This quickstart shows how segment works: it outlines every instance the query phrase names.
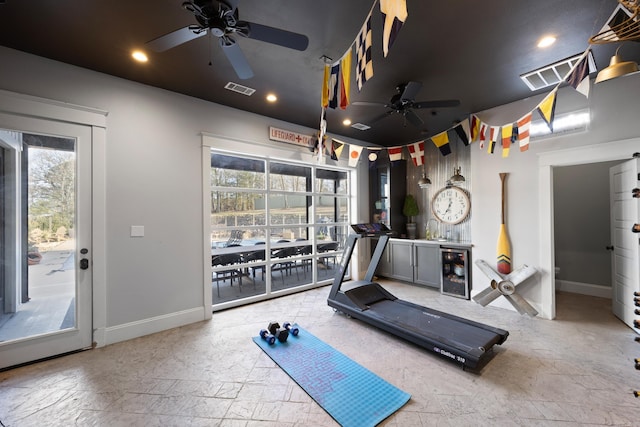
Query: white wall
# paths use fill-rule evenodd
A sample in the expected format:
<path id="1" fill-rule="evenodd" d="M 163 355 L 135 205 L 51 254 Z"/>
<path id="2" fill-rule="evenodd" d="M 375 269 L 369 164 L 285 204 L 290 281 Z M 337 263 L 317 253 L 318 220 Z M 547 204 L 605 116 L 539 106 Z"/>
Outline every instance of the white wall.
<path id="1" fill-rule="evenodd" d="M 0 47 L 0 89 L 99 109 L 107 111 L 106 176 L 106 278 L 104 293 L 106 306 L 104 319 L 95 320 L 99 344 L 105 344 L 142 335 L 207 317 L 203 312 L 208 306 L 203 297 L 204 270 L 202 249 L 203 233 L 202 223 L 201 132 L 238 140 L 277 144 L 268 140 L 268 125 L 310 134 L 316 131 L 121 79 Z M 143 225 L 146 229 L 144 238 L 129 238 L 130 225 Z M 358 208 L 354 215 L 358 218 L 365 218 L 369 215 Z M 340 138 L 361 145 L 361 142 Z"/>
<path id="2" fill-rule="evenodd" d="M 571 164 L 569 149 L 594 145 L 598 147 L 607 142 L 628 140 L 640 136 L 640 121 L 638 115 L 640 104 L 640 75 L 633 75 L 593 85 L 589 100 L 570 87 L 561 88 L 558 92 L 556 114 L 588 107 L 591 112 L 591 124 L 587 132 L 555 137 L 533 142 L 529 150 L 522 153 L 512 147 L 509 158 L 502 158 L 497 148 L 496 154 L 490 155 L 476 146 L 471 149 L 471 172 L 473 181 L 472 210 L 473 255 L 475 260 L 483 259 L 494 265 L 496 257 L 496 243 L 500 218 L 500 183 L 498 173 L 503 172 L 509 173 L 507 184 L 507 202 L 506 221 L 512 243 L 512 264 L 515 269 L 524 264 L 539 268 L 539 274 L 518 287 L 518 292 L 538 308 L 541 317 L 552 318 L 556 315 L 553 297 L 553 273 L 549 267 L 552 263 L 552 245 L 545 244 L 548 225 L 552 220 L 553 212 L 545 206 L 545 201 L 551 190 L 544 168 L 553 166 L 556 149 L 563 165 Z M 492 125 L 501 125 L 513 122 L 529 111 L 533 110 L 545 94 L 479 113 L 479 118 Z M 622 158 L 631 158 L 635 142 L 626 141 L 604 150 L 599 161 L 607 161 Z M 474 293 L 481 291 L 488 285 L 482 272 L 474 266 Z M 597 161 L 591 157 L 576 154 L 575 164 Z M 510 308 L 510 304 L 501 297 L 492 304 Z M 640 142 L 634 150 L 640 152 Z M 615 147 L 624 147 L 623 153 Z M 540 118 L 534 112 L 534 120 Z"/>

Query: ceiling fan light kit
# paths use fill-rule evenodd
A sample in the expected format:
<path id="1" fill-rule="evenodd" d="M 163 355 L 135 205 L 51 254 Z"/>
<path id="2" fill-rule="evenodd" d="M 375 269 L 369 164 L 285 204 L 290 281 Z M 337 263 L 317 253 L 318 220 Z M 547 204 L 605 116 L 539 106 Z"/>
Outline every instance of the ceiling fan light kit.
<path id="1" fill-rule="evenodd" d="M 422 101 L 414 101 L 423 84 L 419 82 L 411 81 L 407 83 L 401 83 L 396 86 L 396 94 L 394 94 L 388 103 L 369 102 L 359 101 L 352 102 L 352 105 L 380 107 L 387 107 L 389 110 L 369 121 L 369 125 L 375 123 L 395 113 L 401 115 L 405 121 L 410 123 L 414 126 L 420 128 L 424 125 L 424 121 L 413 111 L 414 109 L 445 108 L 456 107 L 460 105 L 460 100 L 444 100 Z"/>

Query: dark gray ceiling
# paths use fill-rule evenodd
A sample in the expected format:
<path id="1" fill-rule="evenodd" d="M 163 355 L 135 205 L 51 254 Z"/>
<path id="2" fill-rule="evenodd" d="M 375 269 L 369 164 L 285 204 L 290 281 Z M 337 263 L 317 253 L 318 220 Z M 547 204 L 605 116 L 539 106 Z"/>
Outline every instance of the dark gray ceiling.
<path id="1" fill-rule="evenodd" d="M 239 43 L 256 76 L 246 80 L 238 78 L 217 43 L 205 36 L 161 53 L 150 52 L 150 62 L 141 66 L 130 59 L 131 49 L 144 47 L 146 42 L 177 29 L 195 23 L 195 17 L 181 7 L 182 0 L 6 0 L 0 7 L 0 45 L 236 108 L 314 128 L 319 127 L 321 89 L 323 70 L 322 55 L 338 60 L 351 45 L 373 4 L 373 0 L 239 0 L 239 19 L 308 35 L 309 47 L 302 52 L 251 39 L 241 38 Z M 582 52 L 589 46 L 588 39 L 599 31 L 618 4 L 616 0 L 487 0 L 480 2 L 467 0 L 427 1 L 407 0 L 408 17 L 387 58 L 382 57 L 382 20 L 378 3 L 373 10 L 373 77 L 360 92 L 352 85 L 351 101 L 389 102 L 398 83 L 416 81 L 424 83 L 415 100 L 459 99 L 460 107 L 416 110 L 425 123 L 421 129 L 405 122 L 401 115 L 394 114 L 373 124 L 371 130 L 361 131 L 342 125 L 343 118 L 366 124 L 385 111 L 384 107 L 350 106 L 345 110 L 327 110 L 328 132 L 384 146 L 409 143 L 437 134 L 472 113 L 534 95 L 520 79 L 521 74 Z M 604 69 L 618 44 L 593 46 L 597 68 Z M 224 85 L 230 81 L 257 89 L 251 97 L 224 90 Z M 626 43 L 621 51 L 625 59 L 639 61 L 640 53 L 639 43 Z M 558 40 L 554 46 L 545 50 L 536 49 L 537 40 L 546 33 L 554 34 Z M 267 92 L 276 92 L 280 100 L 275 106 L 264 101 Z"/>

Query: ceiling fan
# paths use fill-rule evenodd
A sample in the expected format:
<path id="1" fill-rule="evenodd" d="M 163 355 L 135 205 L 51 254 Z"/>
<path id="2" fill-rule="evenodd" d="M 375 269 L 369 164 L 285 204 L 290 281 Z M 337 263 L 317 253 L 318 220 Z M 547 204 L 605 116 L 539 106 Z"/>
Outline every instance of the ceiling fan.
<path id="1" fill-rule="evenodd" d="M 435 108 L 455 107 L 461 104 L 459 100 L 415 101 L 415 97 L 422 87 L 422 83 L 418 82 L 410 81 L 411 82 L 399 84 L 396 88 L 397 93 L 393 95 L 389 103 L 359 102 L 358 101 L 351 103 L 354 105 L 384 107 L 389 108 L 389 110 L 369 121 L 369 123 L 374 123 L 394 113 L 402 115 L 405 120 L 417 127 L 421 127 L 424 123 L 422 119 L 412 110 L 416 109 Z"/>
<path id="2" fill-rule="evenodd" d="M 171 32 L 146 43 L 147 48 L 157 52 L 162 52 L 207 34 L 218 38 L 221 48 L 240 79 L 247 79 L 253 77 L 253 72 L 244 54 L 232 35 L 237 35 L 301 51 L 306 50 L 309 41 L 307 36 L 281 29 L 255 23 L 239 20 L 238 7 L 238 0 L 191 0 L 182 2 L 182 7 L 194 15 L 198 23 Z"/>

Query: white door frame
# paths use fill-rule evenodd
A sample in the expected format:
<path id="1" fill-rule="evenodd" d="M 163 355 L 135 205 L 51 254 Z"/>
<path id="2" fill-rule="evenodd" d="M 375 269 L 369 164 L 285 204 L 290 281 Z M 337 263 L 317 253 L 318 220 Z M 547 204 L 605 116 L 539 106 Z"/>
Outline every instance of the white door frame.
<path id="1" fill-rule="evenodd" d="M 92 329 L 91 333 L 93 346 L 104 344 L 104 332 L 106 324 L 106 233 L 105 229 L 106 219 L 105 215 L 106 183 L 105 161 L 106 157 L 106 112 L 99 110 L 51 100 L 0 90 L 0 112 L 17 117 L 39 119 L 54 122 L 65 123 L 83 126 L 90 128 L 91 147 L 91 177 L 89 187 L 91 195 L 91 227 L 90 231 L 92 283 L 91 295 Z"/>
<path id="2" fill-rule="evenodd" d="M 541 282 L 541 305 L 540 314 L 542 318 L 554 319 L 556 315 L 555 288 L 555 265 L 554 242 L 553 215 L 554 204 L 553 197 L 553 168 L 558 167 L 630 159 L 633 153 L 638 151 L 640 144 L 640 138 L 602 143 L 567 149 L 540 153 L 538 158 L 539 200 L 539 251 Z"/>

